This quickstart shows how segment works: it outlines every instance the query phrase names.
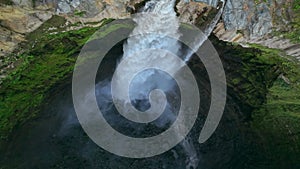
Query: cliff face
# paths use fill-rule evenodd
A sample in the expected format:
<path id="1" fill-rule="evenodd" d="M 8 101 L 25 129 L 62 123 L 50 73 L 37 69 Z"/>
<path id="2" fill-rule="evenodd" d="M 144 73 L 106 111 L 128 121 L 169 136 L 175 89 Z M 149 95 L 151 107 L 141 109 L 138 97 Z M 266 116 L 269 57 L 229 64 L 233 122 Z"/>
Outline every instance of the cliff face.
<path id="1" fill-rule="evenodd" d="M 6 78 L 0 89 L 0 130 L 10 133 L 14 128 L 30 120 L 38 114 L 37 110 L 41 104 L 47 102 L 48 93 L 54 86 L 66 83 L 65 79 L 72 72 L 74 63 L 80 50 L 87 40 L 99 27 L 111 21 L 104 18 L 126 18 L 143 6 L 143 0 L 51 0 L 29 0 L 2 0 L 0 10 L 0 61 L 0 77 L 5 77 L 7 70 L 16 66 L 14 74 Z M 239 168 L 249 168 L 249 164 L 256 164 L 262 166 L 252 168 L 299 168 L 299 116 L 300 70 L 297 64 L 281 57 L 283 53 L 277 50 L 263 49 L 245 49 L 235 44 L 229 44 L 213 38 L 214 43 L 223 60 L 227 75 L 230 100 L 229 105 L 234 107 L 229 109 L 219 130 L 213 139 L 200 150 L 205 154 L 202 158 L 207 161 L 206 165 L 215 168 L 221 163 L 229 167 L 238 163 L 242 164 Z M 222 17 L 214 32 L 220 40 L 242 43 L 259 43 L 265 46 L 285 49 L 289 55 L 299 54 L 299 46 L 286 38 L 300 36 L 296 33 L 292 36 L 285 36 L 272 37 L 276 31 L 288 31 L 298 29 L 293 12 L 291 8 L 291 1 L 282 1 L 276 0 L 264 2 L 248 0 L 228 0 Z M 202 3 L 194 2 L 186 3 L 182 0 L 177 10 L 181 21 L 195 24 L 200 27 L 213 17 L 217 9 Z M 62 154 L 75 168 L 84 162 L 73 158 L 74 152 L 69 146 L 80 147 L 78 143 L 68 142 L 69 138 L 63 137 L 55 143 Z M 24 153 L 24 157 L 33 157 L 27 154 L 27 145 L 21 135 L 20 144 L 26 148 L 22 150 L 11 141 L 12 147 L 16 147 L 17 151 Z M 254 128 L 255 135 L 260 137 L 246 136 L 241 139 L 239 130 L 247 129 L 244 133 L 254 132 L 248 123 Z M 16 53 L 24 43 L 30 52 L 21 55 Z M 92 161 L 94 162 L 102 158 L 107 159 L 103 151 L 99 151 Z M 37 153 L 42 152 L 38 144 L 32 144 L 32 139 L 27 139 Z M 57 140 L 57 135 L 46 133 L 45 140 Z M 236 158 L 224 160 L 224 154 L 236 153 Z M 215 7 L 219 6 L 216 0 L 204 1 Z M 108 27 L 105 33 L 114 32 L 116 27 Z M 245 144 L 244 139 L 253 144 L 255 149 Z M 57 166 L 66 165 L 65 161 L 57 161 Z M 24 131 L 32 131 L 26 128 L 19 133 L 24 133 L 29 138 Z M 130 162 L 135 165 L 143 165 L 144 163 Z M 104 165 L 119 165 L 119 163 L 103 164 Z M 45 147 L 52 148 L 47 141 Z M 175 164 L 173 158 L 169 164 Z M 42 127 L 46 122 L 40 121 Z M 79 141 L 73 137 L 69 140 Z M 253 119 L 249 122 L 250 113 Z M 199 66 L 195 64 L 195 68 L 199 70 Z M 11 151 L 13 157 L 16 151 Z M 14 161 L 13 165 L 20 165 Z M 157 164 L 157 160 L 153 159 L 154 163 Z M 25 64 L 17 66 L 20 62 Z M 65 91 L 63 88 L 57 92 Z M 47 115 L 46 121 L 50 122 Z M 234 152 L 229 152 L 235 147 Z M 177 166 L 169 168 L 181 168 Z M 34 129 L 38 128 L 32 124 Z M 247 126 L 243 126 L 245 121 Z M 29 163 L 33 161 L 25 160 Z M 131 27 L 122 25 L 126 28 Z"/>
<path id="2" fill-rule="evenodd" d="M 12 0 L 10 3 L 0 4 L 0 12 L 1 10 L 0 19 L 0 33 L 1 37 L 0 41 L 1 47 L 0 56 L 4 56 L 9 54 L 16 48 L 17 44 L 25 40 L 25 35 L 35 30 L 42 25 L 45 21 L 49 19 L 54 15 L 62 15 L 68 20 L 69 24 L 80 23 L 95 22 L 99 22 L 105 18 L 120 18 L 128 16 L 129 12 L 126 12 L 125 1 L 116 1 L 110 0 L 105 1 L 91 0 L 84 1 L 78 0 L 73 1 L 59 0 L 61 1 L 53 0 L 34 1 L 30 0 Z"/>
<path id="3" fill-rule="evenodd" d="M 289 0 L 285 1 L 279 0 L 270 0 L 266 1 L 258 0 L 227 0 L 225 8 L 222 17 L 222 19 L 217 26 L 214 32 L 215 34 L 220 40 L 232 42 L 237 42 L 246 46 L 249 44 L 259 44 L 271 48 L 284 50 L 288 55 L 293 56 L 299 60 L 300 60 L 300 40 L 299 33 L 300 35 L 299 16 L 299 1 L 295 0 Z M 216 6 L 218 0 L 197 0 L 200 2 L 204 2 L 211 5 Z"/>
<path id="4" fill-rule="evenodd" d="M 270 0 L 266 1 L 258 0 L 227 0 L 225 9 L 223 15 L 223 22 L 225 26 L 225 29 L 230 31 L 233 30 L 237 31 L 238 30 L 243 31 L 246 37 L 253 38 L 260 37 L 269 33 L 275 28 L 287 29 L 290 27 L 286 25 L 291 22 L 292 18 L 292 0 L 283 1 L 281 0 Z M 217 6 L 218 0 L 196 0 L 200 2 L 204 2 L 213 6 Z"/>
<path id="5" fill-rule="evenodd" d="M 0 9 L 1 13 L 0 18 L 0 31 L 1 37 L 0 41 L 1 47 L 0 56 L 4 56 L 10 53 L 15 49 L 17 44 L 24 40 L 24 35 L 36 29 L 53 15 L 60 15 L 65 17 L 70 24 L 78 23 L 85 24 L 83 23 L 99 22 L 105 18 L 122 18 L 129 17 L 131 12 L 134 10 L 136 4 L 144 1 L 142 0 L 33 0 L 2 0 Z M 243 39 L 255 39 L 260 38 L 270 33 L 274 30 L 281 30 L 288 31 L 292 30 L 292 25 L 290 24 L 293 20 L 293 0 L 270 0 L 266 1 L 254 0 L 227 0 L 225 8 L 220 23 L 218 27 L 221 32 L 216 33 L 220 39 L 228 41 L 246 41 Z M 212 6 L 217 7 L 219 0 L 196 0 L 196 2 L 203 2 Z M 191 2 L 189 6 L 192 10 L 197 3 Z M 198 15 L 195 12 L 188 15 Z M 189 17 L 185 13 L 185 17 Z"/>
<path id="6" fill-rule="evenodd" d="M 36 40 L 39 36 L 39 33 L 53 34 L 71 30 L 77 30 L 83 27 L 96 27 L 106 22 L 105 18 L 124 18 L 128 17 L 144 5 L 145 0 L 34 0 L 1 0 L 0 5 L 0 82 L 2 78 L 5 78 L 10 69 L 14 69 L 18 60 L 19 50 L 16 50 L 22 42 L 34 46 L 40 43 Z M 272 48 L 283 49 L 288 54 L 296 57 L 300 60 L 300 45 L 295 41 L 290 41 L 288 36 L 273 36 L 275 32 L 292 32 L 300 28 L 297 24 L 297 12 L 295 12 L 295 8 L 297 0 L 270 0 L 266 1 L 252 0 L 227 0 L 222 16 L 214 31 L 215 35 L 221 40 L 240 43 L 245 45 L 249 43 L 258 44 Z M 198 0 L 194 2 L 188 2 L 181 0 L 177 2 L 176 10 L 181 21 L 194 24 L 201 28 L 211 21 L 218 10 L 219 6 L 219 0 Z M 293 36 L 300 41 L 299 34 L 296 32 Z M 52 18 L 51 22 L 44 23 Z M 38 33 L 31 33 L 37 30 Z"/>
<path id="7" fill-rule="evenodd" d="M 120 0 L 75 0 L 71 1 L 67 0 L 5 0 L 0 2 L 0 84 L 2 79 L 6 77 L 10 70 L 14 69 L 19 60 L 18 56 L 23 50 L 19 48 L 21 43 L 26 43 L 34 45 L 39 35 L 30 34 L 39 28 L 38 32 L 42 32 L 50 34 L 52 33 L 77 29 L 84 27 L 97 27 L 107 20 L 105 18 L 125 18 L 130 16 L 130 12 L 127 7 L 141 1 L 137 0 L 126 1 Z M 53 17 L 53 21 L 48 23 L 41 28 L 41 25 Z"/>
<path id="8" fill-rule="evenodd" d="M 28 34 L 39 28 L 46 21 L 56 15 L 62 16 L 66 20 L 58 27 L 50 25 L 42 29 L 47 29 L 53 33 L 59 29 L 64 30 L 72 30 L 90 26 L 95 27 L 101 25 L 106 18 L 113 18 L 117 19 L 130 17 L 131 14 L 137 12 L 144 4 L 146 0 L 33 0 L 1 0 L 0 5 L 0 80 L 5 77 L 9 69 L 14 69 L 17 58 L 16 50 L 19 44 L 23 42 L 34 41 L 34 38 L 28 39 Z M 296 19 L 299 18 L 295 13 L 296 0 L 286 0 L 288 1 L 276 0 L 263 1 L 255 0 L 227 0 L 221 19 L 214 32 L 217 37 L 221 40 L 233 42 L 237 42 L 241 44 L 255 43 L 272 48 L 276 48 L 284 50 L 289 55 L 296 56 L 300 61 L 300 54 L 299 35 L 296 33 L 291 34 L 290 32 L 299 32 L 300 27 Z M 176 9 L 180 17 L 181 21 L 195 24 L 201 28 L 206 25 L 213 17 L 216 13 L 219 1 L 217 0 L 199 0 L 187 3 L 185 0 L 180 0 Z M 274 32 L 288 32 L 280 37 L 274 37 Z M 296 43 L 289 40 L 289 39 L 296 39 Z"/>
<path id="9" fill-rule="evenodd" d="M 22 69 L 4 84 L 0 90 L 1 100 L 0 105 L 6 109 L 0 109 L 0 133 L 15 128 L 14 132 L 19 134 L 13 140 L 9 140 L 7 146 L 0 147 L 0 161 L 0 165 L 9 168 L 18 168 L 21 164 L 23 168 L 50 168 L 64 168 L 68 167 L 77 168 L 109 168 L 121 168 L 125 169 L 132 168 L 161 168 L 162 164 L 168 168 L 185 168 L 185 152 L 178 147 L 168 153 L 149 159 L 143 159 L 137 160 L 117 157 L 101 149 L 96 145 L 84 134 L 72 108 L 71 78 L 63 79 L 72 72 L 74 63 L 78 54 L 88 37 L 100 28 L 84 28 L 49 36 L 45 33 L 38 38 L 45 40 L 38 43 L 28 54 L 32 59 L 26 69 Z M 195 144 L 201 160 L 199 166 L 209 169 L 216 168 L 235 168 L 239 169 L 249 167 L 266 169 L 265 165 L 260 164 L 266 160 L 259 159 L 253 163 L 247 159 L 256 160 L 257 152 L 264 157 L 260 151 L 254 151 L 250 137 L 245 135 L 249 133 L 243 130 L 244 124 L 240 119 L 243 113 L 249 113 L 249 106 L 260 106 L 265 99 L 266 87 L 277 74 L 276 61 L 272 62 L 259 56 L 260 52 L 254 49 L 244 49 L 239 46 L 221 42 L 215 38 L 211 38 L 217 49 L 224 64 L 228 82 L 228 105 L 225 110 L 224 117 L 213 137 L 206 144 L 199 146 Z M 189 65 L 198 77 L 206 80 L 200 83 L 203 112 L 209 109 L 209 82 L 204 65 L 194 56 Z M 120 35 L 117 31 L 131 32 L 133 25 L 117 20 L 103 27 L 103 42 Z M 110 69 L 115 70 L 117 53 L 122 53 L 122 48 L 116 47 L 107 59 L 109 69 L 104 71 L 111 73 Z M 32 113 L 42 103 L 47 103 L 41 112 Z M 199 124 L 194 126 L 200 126 L 206 116 L 200 113 Z M 192 131 L 194 136 L 197 137 L 201 127 Z M 187 32 L 192 31 L 189 27 L 185 26 L 181 30 Z M 7 153 L 2 154 L 1 148 L 7 148 Z M 47 98 L 47 93 L 50 89 L 51 100 Z M 22 124 L 26 122 L 22 127 L 14 128 L 17 124 Z M 60 20 L 56 18 L 47 21 L 46 23 Z M 31 122 L 32 117 L 38 119 Z M 175 151 L 177 157 L 172 158 Z M 61 83 L 62 87 L 55 88 Z M 17 158 L 14 154 L 19 154 Z M 107 72 L 102 74 L 106 76 Z"/>

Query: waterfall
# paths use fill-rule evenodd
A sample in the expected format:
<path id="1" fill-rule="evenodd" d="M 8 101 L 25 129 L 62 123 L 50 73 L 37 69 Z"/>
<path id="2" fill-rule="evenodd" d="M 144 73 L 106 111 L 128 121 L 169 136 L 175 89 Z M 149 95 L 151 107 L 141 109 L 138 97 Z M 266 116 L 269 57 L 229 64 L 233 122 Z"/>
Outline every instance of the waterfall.
<path id="1" fill-rule="evenodd" d="M 192 46 L 193 49 L 199 49 L 202 45 L 208 38 L 212 32 L 214 28 L 215 28 L 223 13 L 226 2 L 226 0 L 221 0 L 219 1 L 223 4 L 221 6 L 217 6 L 217 9 L 219 9 L 218 13 L 216 15 L 209 25 L 206 26 L 206 28 L 203 33 L 204 33 L 204 36 L 202 36 L 196 37 L 196 38 L 191 46 Z M 186 55 L 184 58 L 185 58 L 185 62 L 188 62 L 191 58 L 191 57 L 194 53 L 195 52 L 190 50 Z"/>
<path id="2" fill-rule="evenodd" d="M 175 44 L 178 42 L 166 41 L 160 41 L 160 39 L 173 35 L 172 37 L 180 37 L 180 34 L 178 30 L 180 24 L 177 18 L 174 10 L 175 0 L 151 0 L 145 4 L 145 6 L 142 12 L 150 12 L 156 16 L 142 15 L 145 17 L 137 17 L 133 19 L 137 24 L 136 28 L 133 30 L 132 35 L 141 35 L 146 34 L 150 32 L 158 32 L 158 34 L 150 36 L 146 35 L 143 37 L 133 37 L 128 39 L 126 45 L 124 45 L 124 57 L 129 56 L 134 53 L 144 49 L 152 49 L 150 48 L 159 49 L 169 49 L 176 52 L 179 48 L 179 44 Z M 219 0 L 222 4 L 218 6 L 215 4 L 219 10 L 214 18 L 204 31 L 204 36 L 196 37 L 192 45 L 192 49 L 199 49 L 201 46 L 207 39 L 210 35 L 220 19 L 224 9 L 226 1 L 224 0 Z M 189 61 L 194 52 L 191 50 L 183 57 L 185 62 Z M 164 43 L 158 43 L 159 41 Z"/>
<path id="3" fill-rule="evenodd" d="M 151 62 L 152 58 L 157 56 L 152 55 L 146 60 L 142 60 L 136 61 L 134 53 L 140 51 L 147 49 L 163 49 L 167 50 L 172 51 L 176 54 L 179 52 L 180 46 L 179 42 L 173 39 L 168 39 L 165 37 L 174 37 L 177 39 L 179 39 L 181 35 L 179 32 L 179 28 L 180 24 L 178 19 L 174 10 L 175 0 L 152 0 L 145 4 L 143 11 L 147 14 L 135 17 L 134 20 L 137 24 L 131 35 L 140 35 L 138 36 L 133 36 L 129 38 L 123 48 L 124 52 L 123 57 L 131 57 L 132 61 L 131 65 L 141 64 L 138 61 L 145 62 Z M 186 165 L 185 163 L 187 169 L 193 168 L 197 168 L 199 159 L 195 148 L 191 140 L 187 138 L 180 143 L 186 155 Z M 168 115 L 162 121 L 158 122 L 157 126 L 163 126 L 176 119 L 176 115 L 172 111 L 168 111 Z M 170 67 L 175 70 L 184 65 L 177 65 L 174 63 L 165 63 L 166 67 Z M 148 78 L 155 72 L 151 72 L 143 77 Z M 144 87 L 147 85 L 152 85 L 147 83 L 139 86 Z M 174 90 L 171 87 L 170 91 Z M 146 15 L 150 13 L 152 15 Z M 137 91 L 143 91 L 142 89 Z"/>
<path id="4" fill-rule="evenodd" d="M 168 49 L 172 51 L 177 51 L 180 46 L 176 41 L 172 40 L 166 40 L 165 37 L 177 37 L 179 40 L 180 34 L 178 30 L 179 28 L 179 21 L 174 10 L 175 0 L 151 0 L 145 4 L 143 11 L 145 15 L 141 14 L 134 17 L 133 19 L 137 24 L 132 33 L 131 32 L 132 37 L 129 38 L 124 46 L 124 57 L 131 57 L 135 53 L 146 49 Z"/>
<path id="5" fill-rule="evenodd" d="M 127 66 L 122 66 L 121 70 L 115 72 L 113 79 L 119 79 L 112 82 L 113 90 L 111 90 L 117 94 L 113 94 L 114 100 L 123 106 L 122 110 L 126 110 L 125 114 L 120 113 L 126 117 L 126 113 L 138 112 L 131 108 L 130 100 L 126 100 L 126 98 L 130 98 L 125 94 L 127 90 L 124 79 L 131 79 L 132 74 L 126 72 L 133 72 L 136 66 L 134 65 L 140 65 L 144 63 L 151 63 L 158 60 L 169 70 L 174 74 L 189 61 L 194 52 L 190 50 L 185 56 L 182 56 L 183 60 L 182 63 L 173 63 L 163 58 L 167 57 L 165 53 L 158 54 L 154 52 L 144 53 L 143 51 L 152 49 L 157 50 L 168 50 L 175 54 L 179 54 L 181 46 L 178 40 L 181 35 L 179 31 L 180 22 L 179 21 L 174 10 L 175 0 L 152 0 L 146 3 L 141 14 L 136 15 L 133 19 L 136 23 L 136 27 L 135 27 L 127 41 L 123 46 L 124 53 L 121 62 L 125 60 L 127 61 Z M 187 157 L 186 164 L 186 168 L 197 168 L 198 166 L 199 160 L 197 152 L 193 144 L 192 139 L 186 138 L 180 143 Z M 149 94 L 143 89 L 146 88 L 154 90 L 155 88 L 154 83 L 146 83 L 148 79 L 155 75 L 155 70 L 147 70 L 140 79 L 140 80 L 134 89 L 137 96 L 140 97 L 139 100 L 146 99 Z M 204 36 L 196 37 L 193 44 L 193 49 L 199 49 L 213 30 L 220 18 L 224 7 L 224 0 L 223 3 L 214 19 L 207 27 L 204 32 Z M 157 126 L 161 127 L 170 123 L 174 119 L 176 119 L 176 115 L 169 109 L 166 118 L 161 121 L 156 123 Z M 166 89 L 170 92 L 174 91 L 172 86 Z M 167 110 L 170 106 L 167 102 L 165 107 Z M 176 38 L 175 39 L 167 38 L 169 37 Z M 139 112 L 142 114 L 145 112 Z"/>

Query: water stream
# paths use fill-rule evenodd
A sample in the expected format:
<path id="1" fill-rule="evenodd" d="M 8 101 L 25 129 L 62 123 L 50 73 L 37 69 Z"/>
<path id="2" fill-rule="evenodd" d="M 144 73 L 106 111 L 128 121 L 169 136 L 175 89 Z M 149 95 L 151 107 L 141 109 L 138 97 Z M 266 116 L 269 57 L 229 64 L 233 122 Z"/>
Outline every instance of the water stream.
<path id="1" fill-rule="evenodd" d="M 144 57 L 141 59 L 140 53 L 146 50 L 152 49 L 159 50 L 159 49 L 171 51 L 178 56 L 180 56 L 181 43 L 175 39 L 179 39 L 181 35 L 179 31 L 180 22 L 179 21 L 174 10 L 175 0 L 151 0 L 145 4 L 141 14 L 134 16 L 134 20 L 137 24 L 131 34 L 131 36 L 123 46 L 124 53 L 123 58 L 129 60 L 128 66 L 114 75 L 118 79 L 125 78 L 122 76 L 131 76 L 123 72 L 130 72 L 130 69 L 134 69 L 134 65 L 140 65 L 144 63 L 152 63 L 155 57 L 161 58 L 159 60 L 167 67 L 175 74 L 181 67 L 186 66 L 182 63 L 175 63 L 177 62 L 170 63 L 162 58 L 167 57 L 167 54 L 161 53 L 157 56 L 157 53 L 153 52 L 147 53 L 143 53 Z M 189 169 L 198 167 L 199 155 L 196 151 L 193 144 L 188 137 L 180 144 L 186 153 L 187 157 L 187 161 L 186 168 Z M 218 22 L 222 14 L 225 3 L 223 0 L 222 5 L 214 19 L 212 20 L 210 25 L 207 25 L 203 36 L 200 35 L 194 39 L 192 46 L 193 49 L 199 49 L 200 47 L 211 33 Z M 135 90 L 140 97 L 139 99 L 147 100 L 148 93 L 145 89 L 155 89 L 157 84 L 152 82 L 140 80 L 140 81 Z M 169 109 L 168 116 L 164 117 L 163 123 L 159 123 L 159 127 L 165 127 L 170 123 L 176 119 L 176 113 Z M 151 79 L 152 76 L 158 74 L 153 70 L 149 70 L 145 73 L 144 71 L 142 79 Z M 193 50 L 189 50 L 184 56 L 181 56 L 185 62 L 189 62 L 194 52 Z M 121 83 L 118 88 L 115 89 L 119 95 L 123 92 L 128 92 L 123 88 L 124 83 Z M 174 85 L 167 85 L 165 92 L 169 92 L 174 91 Z M 118 98 L 118 100 L 122 100 L 122 98 Z M 131 105 L 126 103 L 123 105 Z M 172 107 L 168 104 L 167 102 L 168 107 Z"/>

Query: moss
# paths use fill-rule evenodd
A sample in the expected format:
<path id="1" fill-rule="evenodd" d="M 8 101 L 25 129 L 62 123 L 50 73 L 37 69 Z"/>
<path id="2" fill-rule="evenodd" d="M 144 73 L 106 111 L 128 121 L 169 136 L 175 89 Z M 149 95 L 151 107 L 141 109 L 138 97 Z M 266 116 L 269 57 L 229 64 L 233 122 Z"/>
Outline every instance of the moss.
<path id="1" fill-rule="evenodd" d="M 220 47 L 219 55 L 224 57 L 224 66 L 226 73 L 228 89 L 228 95 L 233 98 L 240 107 L 246 122 L 250 124 L 250 130 L 246 132 L 256 133 L 250 138 L 252 143 L 260 148 L 255 151 L 258 156 L 259 160 L 267 164 L 267 168 L 299 168 L 300 150 L 300 66 L 298 61 L 291 57 L 285 55 L 281 50 L 271 49 L 258 45 L 251 45 L 252 48 L 244 49 L 234 44 L 230 45 L 220 42 L 214 45 Z M 261 168 L 266 168 L 266 165 Z"/>
<path id="2" fill-rule="evenodd" d="M 13 5 L 14 4 L 12 0 L 0 0 L 0 4 L 9 5 Z"/>
<path id="3" fill-rule="evenodd" d="M 24 54 L 25 61 L 5 79 L 0 91 L 1 94 L 0 113 L 1 118 L 0 125 L 1 138 L 5 138 L 10 131 L 17 125 L 35 116 L 36 110 L 44 98 L 47 90 L 53 85 L 67 75 L 72 69 L 76 58 L 71 56 L 73 55 L 81 44 L 75 42 L 73 46 L 62 42 L 66 41 L 70 41 L 69 37 L 59 38 L 48 41 L 56 44 L 54 49 L 50 47 L 44 48 L 36 48 L 30 55 Z M 46 43 L 40 46 L 52 45 Z M 46 50 L 50 50 L 47 54 Z"/>
<path id="4" fill-rule="evenodd" d="M 28 35 L 27 34 L 27 39 L 30 43 L 31 41 L 33 42 L 37 40 L 39 40 L 41 35 L 50 33 L 53 32 L 55 32 L 50 30 L 48 29 L 50 28 L 54 28 L 58 29 L 58 30 L 54 30 L 56 31 L 60 31 L 59 30 L 60 27 L 61 28 L 65 25 L 66 21 L 66 19 L 60 16 L 56 15 L 53 15 L 48 21 L 43 24 L 36 30 Z"/>
<path id="5" fill-rule="evenodd" d="M 288 39 L 295 43 L 300 43 L 300 0 L 294 0 L 292 4 L 293 8 L 292 9 L 293 17 L 291 23 L 288 24 L 291 25 L 292 28 L 290 30 L 280 31 L 276 31 L 275 30 L 274 35 L 281 36 L 283 36 Z"/>
<path id="6" fill-rule="evenodd" d="M 102 38 L 108 34 L 110 32 L 115 31 L 121 28 L 132 28 L 133 26 L 134 25 L 124 24 L 113 24 L 115 25 L 111 25 L 108 30 L 107 28 L 105 31 L 97 32 L 96 32 L 95 36 L 92 37 L 98 38 L 96 39 Z M 91 38 L 90 41 L 95 39 Z"/>
<path id="7" fill-rule="evenodd" d="M 91 35 L 96 32 L 100 28 L 93 28 L 87 27 L 79 30 L 75 30 L 67 32 L 54 34 L 49 34 L 44 28 L 52 26 L 53 21 L 51 20 L 45 23 L 41 28 L 30 35 L 29 39 L 37 43 L 31 48 L 32 44 L 26 45 L 29 49 L 22 54 L 18 56 L 20 64 L 18 64 L 17 68 L 12 71 L 4 81 L 0 89 L 0 135 L 2 139 L 6 139 L 14 128 L 21 125 L 28 120 L 36 117 L 39 107 L 49 93 L 48 93 L 53 86 L 63 81 L 63 79 L 70 77 L 78 54 L 83 46 L 88 40 Z M 102 35 L 103 37 L 116 29 L 125 25 L 118 24 L 118 26 L 113 24 L 106 28 Z M 55 23 L 59 25 L 61 23 Z M 102 22 L 106 24 L 107 22 Z"/>
<path id="8" fill-rule="evenodd" d="M 269 168 L 299 168 L 300 148 L 300 66 L 298 62 L 276 55 L 270 56 L 271 53 L 275 54 L 278 52 L 270 49 L 257 46 L 264 52 L 261 56 L 264 60 L 268 59 L 269 62 L 276 64 L 279 68 L 280 75 L 269 88 L 268 91 L 266 103 L 256 110 L 253 114 L 252 128 L 262 140 L 260 142 L 262 151 L 270 162 L 271 160 L 273 165 Z"/>
<path id="9" fill-rule="evenodd" d="M 218 41 L 217 39 L 210 38 L 213 42 L 213 44 L 219 48 L 217 48 L 219 55 L 223 57 L 224 68 L 226 73 L 227 83 L 229 90 L 229 95 L 233 97 L 237 104 L 241 105 L 241 111 L 245 113 L 245 117 L 243 118 L 250 120 L 252 111 L 258 108 L 265 103 L 266 99 L 266 94 L 268 91 L 268 87 L 272 86 L 273 81 L 280 75 L 278 66 L 276 64 L 277 62 L 271 59 L 266 59 L 273 57 L 278 58 L 279 51 L 271 51 L 275 53 L 266 54 L 266 52 L 260 50 L 255 48 L 242 48 L 241 46 L 234 44 L 230 44 Z"/>
<path id="10" fill-rule="evenodd" d="M 300 0 L 294 0 L 293 7 L 294 10 L 297 11 L 295 10 L 300 10 Z"/>
<path id="11" fill-rule="evenodd" d="M 76 10 L 74 13 L 75 17 L 76 16 L 82 17 L 86 15 L 86 11 L 80 11 Z"/>
<path id="12" fill-rule="evenodd" d="M 35 7 L 36 7 L 36 0 L 32 0 L 32 6 Z"/>

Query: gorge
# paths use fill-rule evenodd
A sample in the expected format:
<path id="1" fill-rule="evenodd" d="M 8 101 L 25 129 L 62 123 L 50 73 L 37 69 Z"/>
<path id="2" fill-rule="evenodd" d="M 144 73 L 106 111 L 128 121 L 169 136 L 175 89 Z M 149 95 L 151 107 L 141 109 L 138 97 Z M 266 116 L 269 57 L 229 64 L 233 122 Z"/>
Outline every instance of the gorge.
<path id="1" fill-rule="evenodd" d="M 0 91 L 1 96 L 0 123 L 1 140 L 0 145 L 0 168 L 149 168 L 203 168 L 207 169 L 222 168 L 280 168 L 299 168 L 300 148 L 299 134 L 300 86 L 300 68 L 297 60 L 299 37 L 298 17 L 292 22 L 290 15 L 299 16 L 298 1 L 271 1 L 265 2 L 228 0 L 223 10 L 217 9 L 218 1 L 192 2 L 177 2 L 177 17 L 171 0 L 151 1 L 139 6 L 140 1 L 82 1 L 65 1 L 5 1 L 1 6 L 1 42 L 2 53 L 1 72 L 2 79 Z M 184 59 L 195 76 L 201 97 L 200 107 L 195 126 L 188 135 L 188 137 L 175 147 L 163 154 L 149 158 L 133 159 L 116 156 L 99 147 L 88 137 L 79 124 L 73 105 L 72 94 L 72 74 L 76 60 L 83 46 L 87 43 L 93 43 L 92 35 L 98 31 L 98 43 L 105 44 L 121 34 L 129 35 L 135 32 L 147 32 L 147 29 L 162 30 L 162 34 L 191 35 L 195 28 L 186 23 L 193 23 L 205 32 L 216 49 L 224 66 L 227 82 L 227 101 L 223 117 L 216 131 L 210 139 L 202 145 L 198 143 L 199 134 L 207 116 L 210 103 L 210 81 L 205 66 L 193 52 Z M 153 37 L 133 37 L 116 44 L 106 55 L 98 70 L 95 83 L 98 104 L 105 102 L 102 108 L 108 110 L 103 114 L 113 127 L 126 134 L 134 136 L 151 136 L 163 131 L 174 121 L 173 112 L 179 101 L 175 99 L 167 107 L 161 119 L 147 125 L 134 124 L 117 115 L 112 103 L 109 84 L 113 74 L 123 56 L 148 45 L 173 51 L 181 50 L 190 53 L 187 47 L 171 39 L 165 39 L 157 35 Z M 133 97 L 143 101 L 135 102 L 135 106 L 142 110 L 149 108 L 148 97 L 140 97 L 140 93 L 154 89 L 152 85 L 141 89 L 138 79 L 147 76 L 154 86 L 163 89 L 169 98 L 180 98 L 178 88 L 165 73 L 149 70 L 137 77 Z M 148 18 L 127 19 L 131 8 L 158 13 L 168 14 L 163 23 L 158 20 L 152 20 L 147 24 Z M 288 42 L 289 51 L 268 42 L 268 37 L 274 36 Z M 24 16 L 34 23 L 27 27 L 19 22 L 12 22 Z M 286 23 L 293 33 L 289 34 L 284 30 L 282 22 Z M 276 18 L 276 22 L 272 21 L 281 12 L 285 12 L 284 16 Z M 150 43 L 159 39 L 162 43 Z M 17 11 L 15 15 L 5 13 Z M 273 50 L 267 46 L 278 48 Z M 13 44 L 14 48 L 7 48 Z M 278 41 L 279 46 L 284 46 Z M 202 45 L 199 50 L 204 50 Z M 253 42 L 263 42 L 258 44 Z"/>

